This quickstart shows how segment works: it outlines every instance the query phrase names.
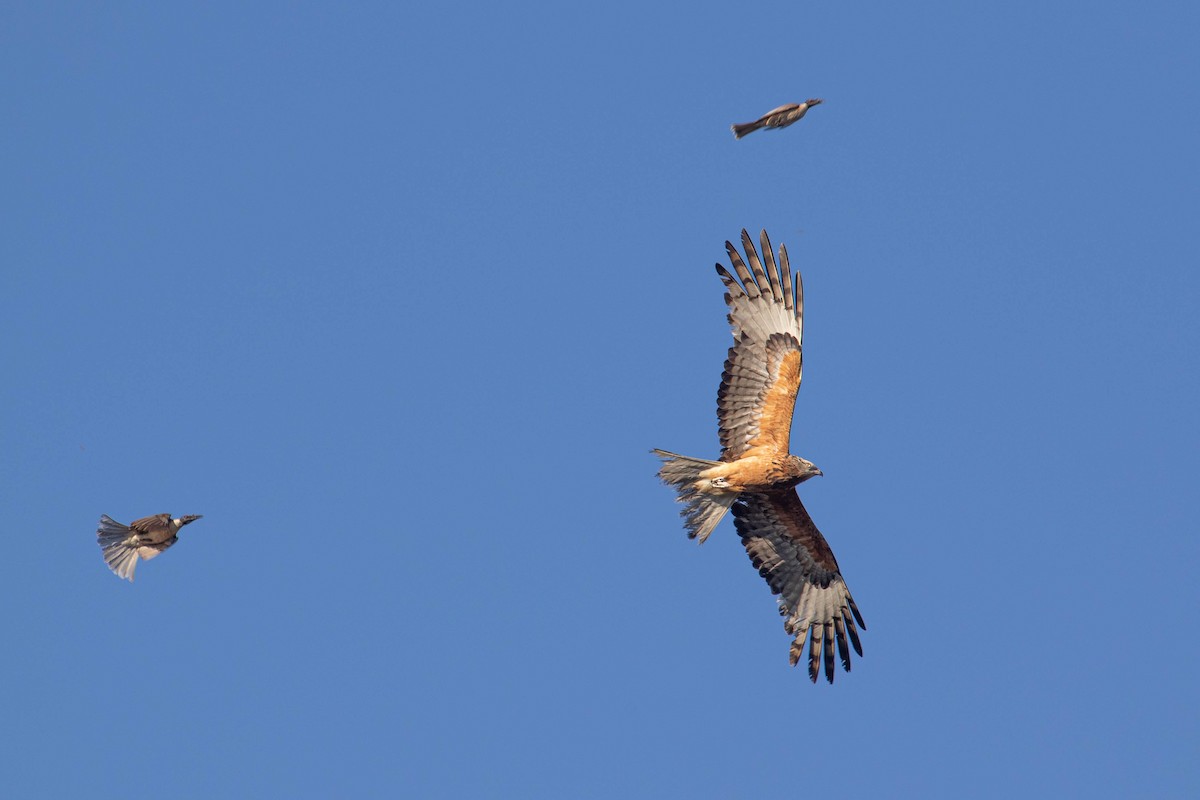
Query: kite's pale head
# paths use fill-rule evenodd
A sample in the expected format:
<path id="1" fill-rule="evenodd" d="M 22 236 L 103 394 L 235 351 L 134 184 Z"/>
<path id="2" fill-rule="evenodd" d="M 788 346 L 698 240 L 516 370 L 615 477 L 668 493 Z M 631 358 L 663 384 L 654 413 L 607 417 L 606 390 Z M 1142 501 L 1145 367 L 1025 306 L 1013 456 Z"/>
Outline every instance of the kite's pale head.
<path id="1" fill-rule="evenodd" d="M 815 464 L 797 456 L 788 455 L 788 466 L 790 474 L 797 484 L 815 476 L 822 476 L 823 473 Z"/>
<path id="2" fill-rule="evenodd" d="M 816 105 L 823 103 L 823 99 L 819 98 L 813 98 L 805 101 L 805 105 L 811 108 Z"/>

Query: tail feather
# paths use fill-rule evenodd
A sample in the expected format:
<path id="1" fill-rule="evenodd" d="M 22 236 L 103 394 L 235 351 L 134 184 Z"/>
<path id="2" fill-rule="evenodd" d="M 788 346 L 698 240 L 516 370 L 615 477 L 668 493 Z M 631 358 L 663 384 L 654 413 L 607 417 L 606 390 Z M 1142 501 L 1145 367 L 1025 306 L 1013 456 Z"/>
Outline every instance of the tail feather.
<path id="1" fill-rule="evenodd" d="M 106 548 L 123 541 L 130 536 L 131 531 L 128 527 L 114 520 L 106 515 L 102 515 L 97 532 L 98 542 L 102 548 Z"/>
<path id="2" fill-rule="evenodd" d="M 684 503 L 684 508 L 680 513 L 690 538 L 694 538 L 703 543 L 739 495 L 735 492 L 722 492 L 718 490 L 705 490 L 700 473 L 714 466 L 719 466 L 722 462 L 706 460 L 655 449 L 653 453 L 664 461 L 658 475 L 663 482 L 674 487 L 677 493 L 677 502 Z"/>
<path id="3" fill-rule="evenodd" d="M 131 536 L 131 529 L 106 515 L 102 515 L 97 532 L 98 542 L 103 551 L 104 558 L 110 569 L 120 577 L 132 581 L 139 556 L 137 547 L 127 543 Z"/>
<path id="4" fill-rule="evenodd" d="M 739 139 L 759 129 L 762 125 L 761 120 L 748 123 L 736 124 L 731 125 L 731 129 L 734 133 L 735 139 Z"/>

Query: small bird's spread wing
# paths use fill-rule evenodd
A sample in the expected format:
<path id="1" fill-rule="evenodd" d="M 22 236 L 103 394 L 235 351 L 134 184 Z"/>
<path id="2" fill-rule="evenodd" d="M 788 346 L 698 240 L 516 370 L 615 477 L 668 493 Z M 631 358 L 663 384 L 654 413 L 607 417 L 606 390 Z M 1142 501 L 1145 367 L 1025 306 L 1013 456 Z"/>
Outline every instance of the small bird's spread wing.
<path id="1" fill-rule="evenodd" d="M 835 643 L 843 668 L 851 670 L 849 645 L 861 656 L 862 650 L 855 622 L 865 630 L 866 626 L 842 577 L 831 549 L 811 519 L 795 491 L 742 495 L 732 508 L 737 530 L 752 562 L 774 593 L 780 595 L 780 614 L 786 617 L 785 630 L 794 637 L 790 653 L 790 663 L 795 665 L 803 655 L 806 638 L 810 638 L 808 668 L 810 678 L 815 683 L 823 663 L 825 676 L 831 684 L 835 673 L 834 652 Z"/>
<path id="2" fill-rule="evenodd" d="M 774 454 L 787 454 L 796 394 L 801 381 L 802 359 L 803 292 L 798 272 L 793 283 L 786 248 L 780 246 L 778 267 L 765 230 L 760 235 L 765 268 L 747 232 L 742 230 L 742 240 L 749 268 L 731 242 L 725 244 L 737 277 L 719 263 L 716 269 L 727 289 L 725 297 L 735 344 L 729 351 L 718 394 L 719 435 L 722 448 L 721 460 L 728 462 L 742 457 L 755 447 Z"/>
<path id="3" fill-rule="evenodd" d="M 171 518 L 169 514 L 164 513 L 137 519 L 130 523 L 130 529 L 136 532 L 142 542 L 151 542 L 164 540 L 171 536 Z"/>

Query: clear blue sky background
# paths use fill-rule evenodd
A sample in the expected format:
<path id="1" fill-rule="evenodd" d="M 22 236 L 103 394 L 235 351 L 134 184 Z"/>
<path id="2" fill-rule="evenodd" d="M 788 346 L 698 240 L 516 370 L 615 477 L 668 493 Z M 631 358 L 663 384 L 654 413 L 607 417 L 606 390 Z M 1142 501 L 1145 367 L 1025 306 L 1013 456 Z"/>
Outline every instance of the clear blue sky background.
<path id="1" fill-rule="evenodd" d="M 5 539 L 0 782 L 9 797 L 956 797 L 1195 797 L 1200 790 L 1196 617 L 1200 260 L 1200 13 L 1194 3 L 895 3 L 485 4 L 8 3 L 0 14 L 2 458 Z M 866 619 L 865 657 L 831 687 L 791 668 L 775 603 L 725 521 L 703 549 L 687 541 L 649 447 L 715 456 L 715 391 L 729 336 L 714 264 L 744 225 L 787 244 L 807 288 L 805 375 L 792 447 L 826 471 L 801 493 L 832 545 Z M 129 586 L 106 570 L 93 534 L 101 512 L 123 520 L 163 511 L 206 515 Z M 734 142 L 728 124 L 813 95 L 827 100 L 798 125 Z"/>

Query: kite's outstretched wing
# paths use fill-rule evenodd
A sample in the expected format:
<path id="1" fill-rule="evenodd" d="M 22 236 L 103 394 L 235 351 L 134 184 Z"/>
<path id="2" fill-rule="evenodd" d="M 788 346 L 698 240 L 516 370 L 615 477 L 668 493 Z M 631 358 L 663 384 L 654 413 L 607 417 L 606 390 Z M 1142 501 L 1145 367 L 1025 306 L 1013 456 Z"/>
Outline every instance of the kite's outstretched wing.
<path id="1" fill-rule="evenodd" d="M 774 259 L 765 229 L 761 234 L 762 262 L 747 231 L 742 230 L 742 242 L 749 268 L 731 242 L 725 242 L 736 276 L 719 263 L 716 269 L 727 289 L 725 299 L 730 311 L 728 317 L 735 343 L 728 353 L 718 394 L 718 414 L 722 461 L 735 461 L 758 447 L 763 453 L 787 454 L 791 422 L 802 370 L 803 292 L 798 272 L 793 279 L 785 246 L 779 248 L 779 266 Z"/>
<path id="2" fill-rule="evenodd" d="M 825 676 L 831 684 L 834 678 L 834 644 L 844 668 L 848 672 L 851 666 L 848 642 L 860 657 L 862 652 L 856 624 L 865 630 L 866 626 L 841 575 L 833 552 L 811 519 L 795 491 L 743 495 L 731 506 L 737 530 L 753 564 L 779 599 L 781 615 L 785 617 L 785 631 L 794 637 L 790 653 L 790 663 L 794 665 L 802 658 L 806 638 L 810 638 L 808 674 L 815 683 L 823 662 Z"/>

